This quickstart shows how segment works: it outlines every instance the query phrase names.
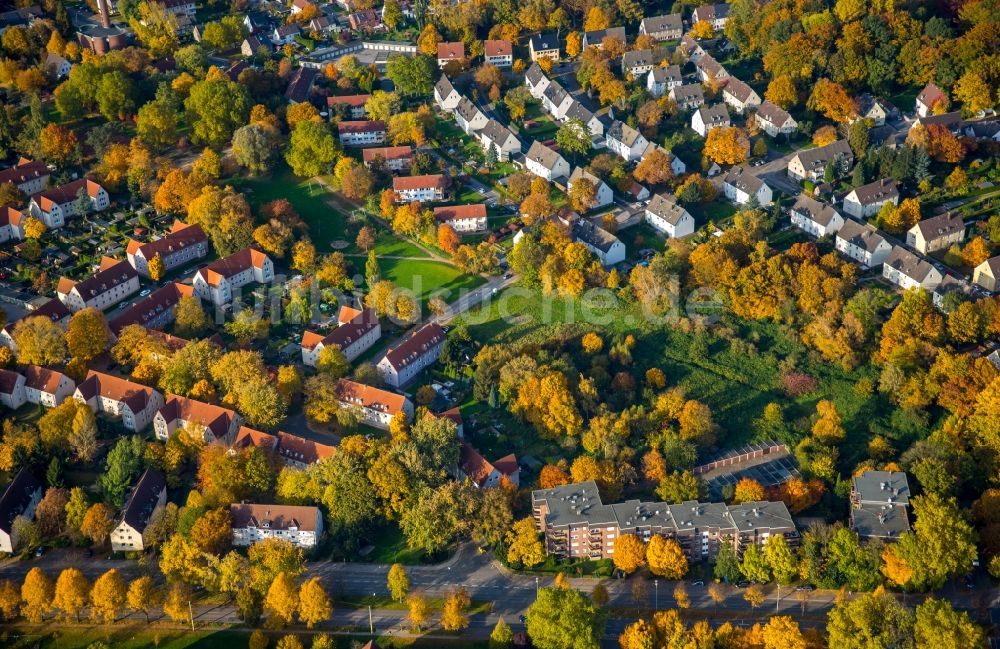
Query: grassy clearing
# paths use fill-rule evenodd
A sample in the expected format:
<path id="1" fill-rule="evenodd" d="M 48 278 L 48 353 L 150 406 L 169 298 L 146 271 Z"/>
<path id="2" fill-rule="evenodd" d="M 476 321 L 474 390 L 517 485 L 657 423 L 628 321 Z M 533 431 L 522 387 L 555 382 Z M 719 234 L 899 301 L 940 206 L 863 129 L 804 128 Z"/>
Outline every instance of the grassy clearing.
<path id="1" fill-rule="evenodd" d="M 408 548 L 402 531 L 397 524 L 390 524 L 371 535 L 375 548 L 364 560 L 375 563 L 384 564 L 399 563 L 405 565 L 418 565 L 427 561 L 427 557 L 423 551 Z"/>
<path id="2" fill-rule="evenodd" d="M 471 290 L 483 284 L 484 280 L 480 276 L 466 274 L 453 266 L 442 262 L 431 260 L 425 261 L 383 258 L 378 260 L 382 277 L 391 281 L 399 287 L 414 291 L 419 300 L 423 303 L 434 293 L 445 292 L 445 299 L 450 301 L 458 297 L 459 292 Z"/>

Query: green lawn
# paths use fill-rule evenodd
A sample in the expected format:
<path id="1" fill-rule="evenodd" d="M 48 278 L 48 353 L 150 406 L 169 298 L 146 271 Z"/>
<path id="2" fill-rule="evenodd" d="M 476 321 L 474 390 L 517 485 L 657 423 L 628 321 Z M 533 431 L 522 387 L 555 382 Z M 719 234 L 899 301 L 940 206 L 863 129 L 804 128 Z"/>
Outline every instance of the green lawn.
<path id="1" fill-rule="evenodd" d="M 330 244 L 333 240 L 344 239 L 346 215 L 328 204 L 329 191 L 318 182 L 310 179 L 303 180 L 297 177 L 287 168 L 283 168 L 270 176 L 261 178 L 235 179 L 229 182 L 238 190 L 247 193 L 247 199 L 255 209 L 271 201 L 282 198 L 287 199 L 309 227 L 310 236 L 319 253 L 325 253 L 331 251 Z"/>
<path id="2" fill-rule="evenodd" d="M 425 561 L 426 557 L 424 551 L 408 549 L 404 535 L 398 525 L 390 523 L 385 527 L 377 531 L 371 535 L 375 548 L 365 559 L 375 563 L 384 564 L 399 563 L 405 565 L 419 565 Z"/>
<path id="3" fill-rule="evenodd" d="M 401 238 L 387 230 L 379 229 L 377 225 L 372 225 L 376 230 L 376 244 L 374 249 L 377 255 L 429 258 L 429 254 L 419 246 L 407 240 Z M 348 234 L 351 245 L 343 252 L 351 254 L 367 254 L 353 243 L 357 233 L 353 231 Z M 354 262 L 363 264 L 364 260 Z"/>
<path id="4" fill-rule="evenodd" d="M 451 301 L 457 298 L 460 291 L 473 289 L 483 284 L 484 280 L 480 276 L 466 274 L 453 266 L 442 262 L 431 260 L 423 261 L 381 258 L 379 262 L 382 278 L 390 280 L 398 287 L 413 291 L 423 304 L 434 293 L 443 292 L 446 300 Z"/>
<path id="5" fill-rule="evenodd" d="M 699 203 L 689 204 L 686 206 L 688 210 L 695 219 L 697 226 L 701 226 L 707 224 L 710 220 L 718 226 L 733 216 L 737 211 L 736 207 L 720 199 L 704 203 Z"/>

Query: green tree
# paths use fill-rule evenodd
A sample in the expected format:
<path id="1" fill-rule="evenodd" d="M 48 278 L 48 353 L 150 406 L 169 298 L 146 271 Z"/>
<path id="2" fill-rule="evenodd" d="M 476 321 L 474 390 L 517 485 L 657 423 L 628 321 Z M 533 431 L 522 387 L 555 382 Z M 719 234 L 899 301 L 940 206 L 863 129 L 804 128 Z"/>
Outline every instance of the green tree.
<path id="1" fill-rule="evenodd" d="M 731 583 L 738 581 L 741 576 L 740 563 L 730 538 L 726 537 L 720 540 L 720 546 L 716 558 L 716 562 L 714 568 L 714 574 L 715 578 Z"/>
<path id="2" fill-rule="evenodd" d="M 956 612 L 950 602 L 929 598 L 916 608 L 914 631 L 916 649 L 948 649 L 981 648 L 986 646 L 986 639 L 983 629 L 972 621 L 966 612 Z"/>
<path id="3" fill-rule="evenodd" d="M 977 559 L 976 535 L 973 529 L 960 512 L 954 499 L 947 499 L 933 493 L 912 498 L 911 503 L 915 519 L 912 530 L 901 535 L 898 541 L 887 549 L 886 553 L 909 568 L 912 572 L 909 580 L 901 585 L 916 590 L 939 589 L 949 578 L 965 574 L 972 568 L 973 561 Z"/>
<path id="4" fill-rule="evenodd" d="M 501 615 L 491 634 L 489 644 L 489 649 L 510 649 L 513 645 L 513 633 Z"/>
<path id="5" fill-rule="evenodd" d="M 797 576 L 798 570 L 795 557 L 788 545 L 783 535 L 777 534 L 769 537 L 764 547 L 764 553 L 767 563 L 779 584 L 787 585 Z"/>
<path id="6" fill-rule="evenodd" d="M 553 587 L 540 589 L 536 600 L 527 611 L 527 631 L 534 645 L 540 649 L 597 649 L 604 634 L 604 620 L 590 599 L 578 590 Z"/>
<path id="7" fill-rule="evenodd" d="M 231 81 L 227 78 L 211 78 L 198 82 L 192 86 L 188 97 L 184 103 L 193 131 L 193 136 L 196 143 L 212 146 L 220 146 L 230 141 L 235 130 L 247 123 L 251 101 L 246 86 Z"/>
<path id="8" fill-rule="evenodd" d="M 764 554 L 756 544 L 750 544 L 744 552 L 740 570 L 744 577 L 752 582 L 763 583 L 769 582 L 771 578 L 771 573 Z"/>
<path id="9" fill-rule="evenodd" d="M 145 445 L 139 436 L 121 437 L 109 453 L 106 459 L 104 472 L 97 481 L 107 501 L 118 509 L 123 505 L 125 497 L 142 466 L 142 459 L 144 455 Z"/>
<path id="10" fill-rule="evenodd" d="M 272 137 L 266 129 L 260 124 L 251 124 L 238 128 L 234 133 L 232 141 L 234 159 L 241 165 L 245 167 L 253 174 L 258 174 L 266 171 L 268 163 L 273 147 Z"/>
<path id="11" fill-rule="evenodd" d="M 829 646 L 841 649 L 869 649 L 873 647 L 912 647 L 914 616 L 890 594 L 880 588 L 873 592 L 844 602 L 833 609 L 828 616 L 827 632 L 829 636 Z"/>
<path id="12" fill-rule="evenodd" d="M 330 167 L 338 155 L 338 148 L 327 124 L 321 122 L 303 121 L 297 124 L 292 133 L 289 146 L 285 154 L 285 159 L 295 174 L 301 177 L 310 177 L 329 172 Z"/>
<path id="13" fill-rule="evenodd" d="M 164 100 L 156 100 L 145 104 L 139 109 L 137 119 L 137 135 L 140 140 L 156 151 L 177 143 L 178 111 L 172 102 Z"/>
<path id="14" fill-rule="evenodd" d="M 386 75 L 393 83 L 397 91 L 406 96 L 427 95 L 431 94 L 433 90 L 433 76 L 435 67 L 430 57 L 422 55 L 417 55 L 410 57 L 402 55 L 391 55 L 388 60 L 386 66 Z"/>
<path id="15" fill-rule="evenodd" d="M 591 140 L 589 130 L 582 120 L 574 118 L 565 121 L 561 124 L 556 133 L 555 139 L 562 152 L 574 155 L 584 155 L 591 149 Z"/>

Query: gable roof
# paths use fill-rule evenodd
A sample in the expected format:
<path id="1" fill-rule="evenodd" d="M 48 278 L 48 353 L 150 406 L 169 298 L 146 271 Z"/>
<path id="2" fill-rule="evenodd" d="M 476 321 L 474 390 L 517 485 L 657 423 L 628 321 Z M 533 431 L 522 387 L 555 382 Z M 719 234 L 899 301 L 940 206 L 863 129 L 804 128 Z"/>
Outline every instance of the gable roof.
<path id="1" fill-rule="evenodd" d="M 547 77 L 537 62 L 533 62 L 525 73 L 525 78 L 532 87 L 537 86 L 542 81 L 547 79 Z"/>
<path id="2" fill-rule="evenodd" d="M 569 180 L 569 184 L 572 184 L 581 179 L 586 179 L 594 186 L 595 190 L 600 190 L 601 187 L 605 185 L 604 181 L 599 178 L 582 166 L 577 166 L 570 175 Z"/>
<path id="3" fill-rule="evenodd" d="M 179 220 L 175 220 L 170 233 L 154 241 L 144 244 L 133 239 L 128 242 L 127 252 L 134 255 L 138 254 L 148 261 L 157 255 L 164 257 L 180 251 L 185 248 L 207 241 L 207 237 L 199 224 L 189 225 Z"/>
<path id="4" fill-rule="evenodd" d="M 616 244 L 621 242 L 616 236 L 605 230 L 584 219 L 580 218 L 573 221 L 571 228 L 572 237 L 596 248 L 606 254 Z"/>
<path id="5" fill-rule="evenodd" d="M 555 33 L 540 33 L 530 37 L 529 42 L 529 46 L 534 52 L 560 49 L 559 41 Z"/>
<path id="6" fill-rule="evenodd" d="M 386 352 L 385 358 L 391 366 L 398 369 L 427 354 L 433 347 L 444 342 L 446 336 L 441 326 L 433 322 L 423 326 L 412 334 L 396 347 Z"/>
<path id="7" fill-rule="evenodd" d="M 446 99 L 452 92 L 457 92 L 449 78 L 443 74 L 435 85 L 435 89 L 439 96 Z"/>
<path id="8" fill-rule="evenodd" d="M 646 34 L 650 34 L 658 32 L 679 30 L 683 29 L 682 17 L 680 13 L 663 15 L 643 18 L 640 24 L 641 27 Z"/>
<path id="9" fill-rule="evenodd" d="M 767 184 L 759 178 L 747 172 L 744 167 L 734 167 L 724 177 L 723 182 L 751 195 L 754 195 Z"/>
<path id="10" fill-rule="evenodd" d="M 825 166 L 839 156 L 853 159 L 853 153 L 847 140 L 839 140 L 823 147 L 819 147 L 799 152 L 795 156 L 806 170 L 814 170 Z"/>
<path id="11" fill-rule="evenodd" d="M 490 56 L 494 57 L 499 56 L 508 56 L 512 55 L 512 43 L 507 40 L 486 40 L 484 43 L 484 52 L 485 56 Z"/>
<path id="12" fill-rule="evenodd" d="M 353 108 L 365 106 L 368 100 L 372 96 L 369 94 L 355 94 L 353 95 L 329 96 L 327 98 L 327 103 L 328 107 L 333 107 L 339 105 L 345 105 Z"/>
<path id="13" fill-rule="evenodd" d="M 217 439 L 225 436 L 229 429 L 231 423 L 237 416 L 234 410 L 172 394 L 168 394 L 164 407 L 160 409 L 158 413 L 168 423 L 177 420 L 182 420 L 186 422 L 195 422 L 209 430 Z"/>
<path id="14" fill-rule="evenodd" d="M 83 382 L 77 386 L 77 390 L 84 400 L 99 397 L 124 403 L 135 413 L 141 412 L 147 407 L 155 391 L 150 387 L 113 375 L 90 370 Z"/>
<path id="15" fill-rule="evenodd" d="M 24 371 L 25 381 L 25 387 L 37 390 L 40 392 L 48 394 L 54 394 L 62 380 L 68 377 L 63 373 L 36 365 L 27 365 Z"/>
<path id="16" fill-rule="evenodd" d="M 622 143 L 626 146 L 630 147 L 641 137 L 641 133 L 636 129 L 619 120 L 615 120 L 612 124 L 607 133 L 608 138 L 613 139 Z"/>
<path id="17" fill-rule="evenodd" d="M 320 514 L 318 508 L 311 506 L 301 506 L 270 504 L 235 503 L 230 505 L 231 528 L 236 529 L 242 529 L 250 527 L 265 527 L 271 530 L 287 530 L 294 527 L 301 531 L 316 532 Z"/>
<path id="18" fill-rule="evenodd" d="M 852 219 L 845 219 L 845 223 L 838 232 L 836 236 L 850 244 L 863 249 L 868 252 L 874 252 L 886 241 L 876 229 L 867 223 L 861 223 Z"/>
<path id="19" fill-rule="evenodd" d="M 477 486 L 481 486 L 490 476 L 494 470 L 506 477 L 519 470 L 514 453 L 510 454 L 494 463 L 488 461 L 470 444 L 463 442 L 460 446 L 459 464 L 464 474 Z"/>
<path id="20" fill-rule="evenodd" d="M 704 54 L 695 64 L 696 68 L 700 69 L 711 78 L 716 78 L 723 74 L 728 74 L 724 67 L 713 57 L 709 54 Z"/>
<path id="21" fill-rule="evenodd" d="M 605 29 L 595 30 L 584 32 L 589 45 L 594 45 L 600 44 L 606 38 L 615 38 L 625 43 L 626 41 L 626 33 L 624 27 L 610 27 Z"/>
<path id="22" fill-rule="evenodd" d="M 720 4 L 702 5 L 695 8 L 692 15 L 692 22 L 696 22 L 702 20 L 711 21 L 728 18 L 730 6 L 728 3 L 718 3 Z"/>
<path id="23" fill-rule="evenodd" d="M 110 321 L 109 325 L 113 333 L 117 335 L 127 326 L 133 324 L 145 325 L 159 316 L 164 312 L 176 306 L 182 296 L 194 296 L 193 286 L 171 282 L 139 300 Z"/>
<path id="24" fill-rule="evenodd" d="M 700 117 L 703 124 L 707 126 L 724 124 L 729 121 L 730 117 L 728 111 L 727 105 L 723 103 L 719 103 L 712 106 L 701 105 L 696 112 Z"/>
<path id="25" fill-rule="evenodd" d="M 0 529 L 8 534 L 12 532 L 13 523 L 16 517 L 22 514 L 29 505 L 34 495 L 43 488 L 38 479 L 25 467 L 20 469 L 13 479 L 6 487 L 0 497 Z"/>
<path id="26" fill-rule="evenodd" d="M 197 271 L 210 286 L 218 286 L 228 279 L 251 268 L 263 268 L 269 259 L 266 254 L 253 248 L 247 248 L 222 259 L 214 261 Z"/>
<path id="27" fill-rule="evenodd" d="M 404 146 L 376 147 L 366 148 L 362 150 L 363 162 L 369 162 L 374 161 L 378 156 L 387 161 L 391 160 L 413 158 L 413 147 L 409 145 Z"/>
<path id="28" fill-rule="evenodd" d="M 816 200 L 803 193 L 798 196 L 791 209 L 807 217 L 809 220 L 825 227 L 832 221 L 834 217 L 840 215 L 833 206 Z"/>
<path id="29" fill-rule="evenodd" d="M 704 95 L 700 84 L 687 84 L 673 87 L 670 92 L 675 101 L 679 102 L 685 102 L 696 99 L 704 101 Z"/>
<path id="30" fill-rule="evenodd" d="M 437 59 L 456 60 L 460 60 L 465 58 L 465 46 L 463 42 L 460 41 L 456 42 L 442 42 L 437 44 Z"/>
<path id="31" fill-rule="evenodd" d="M 536 140 L 532 144 L 528 151 L 527 158 L 540 164 L 551 172 L 560 161 L 566 162 L 559 153 Z"/>
<path id="32" fill-rule="evenodd" d="M 886 201 L 899 196 L 898 188 L 894 179 L 886 178 L 855 188 L 852 192 L 855 196 L 860 204 L 865 205 Z"/>
<path id="33" fill-rule="evenodd" d="M 378 318 L 374 310 L 367 308 L 354 314 L 346 321 L 342 321 L 340 325 L 327 335 L 323 337 L 308 331 L 303 334 L 302 347 L 308 349 L 315 348 L 321 341 L 324 346 L 336 345 L 343 350 L 361 338 L 379 325 Z"/>
<path id="34" fill-rule="evenodd" d="M 661 218 L 672 225 L 677 225 L 685 215 L 690 216 L 684 207 L 679 203 L 674 195 L 669 193 L 657 193 L 652 198 L 646 209 L 657 217 Z"/>
<path id="35" fill-rule="evenodd" d="M 758 119 L 761 119 L 775 126 L 780 127 L 790 120 L 794 121 L 789 113 L 779 106 L 768 100 L 764 100 L 756 109 L 756 115 Z"/>
<path id="36" fill-rule="evenodd" d="M 929 107 L 933 107 L 934 104 L 940 100 L 946 98 L 945 93 L 933 83 L 928 83 L 921 91 L 915 100 Z"/>
<path id="37" fill-rule="evenodd" d="M 21 158 L 15 166 L 0 171 L 0 184 L 8 183 L 19 185 L 36 179 L 48 177 L 50 173 L 45 164 L 41 162 Z"/>
<path id="38" fill-rule="evenodd" d="M 731 77 L 724 88 L 723 92 L 733 97 L 741 103 L 745 103 L 755 96 L 759 97 L 755 91 L 746 83 L 735 77 Z"/>
<path id="39" fill-rule="evenodd" d="M 84 190 L 87 196 L 95 199 L 103 188 L 100 184 L 90 178 L 82 178 L 57 187 L 46 189 L 32 196 L 32 200 L 45 212 L 51 211 L 56 206 L 71 203 L 76 200 L 80 191 Z"/>
<path id="40" fill-rule="evenodd" d="M 107 265 L 102 262 L 102 269 L 90 277 L 77 282 L 70 280 L 65 284 L 63 280 L 68 278 L 60 278 L 58 292 L 65 294 L 75 289 L 78 295 L 85 301 L 109 291 L 134 279 L 138 280 L 138 273 L 127 260 L 116 261 L 111 259 L 112 263 Z"/>
<path id="41" fill-rule="evenodd" d="M 140 533 L 144 531 L 158 503 L 159 496 L 166 488 L 166 483 L 163 475 L 154 469 L 150 468 L 144 472 L 135 485 L 122 512 L 121 521 Z"/>
<path id="42" fill-rule="evenodd" d="M 921 257 L 898 245 L 893 247 L 889 255 L 884 262 L 886 266 L 892 267 L 908 277 L 918 282 L 922 282 L 934 269 L 933 265 Z"/>
<path id="43" fill-rule="evenodd" d="M 233 448 L 244 448 L 253 447 L 265 450 L 276 450 L 278 443 L 278 437 L 245 426 L 241 426 L 238 431 L 233 444 Z"/>
<path id="44" fill-rule="evenodd" d="M 386 122 L 379 120 L 346 120 L 338 123 L 338 133 L 341 134 L 381 132 L 387 132 Z"/>
<path id="45" fill-rule="evenodd" d="M 415 189 L 434 188 L 443 189 L 445 185 L 444 175 L 440 174 L 428 174 L 430 175 L 406 176 L 397 176 L 393 178 L 393 187 L 394 191 L 415 190 Z"/>
<path id="46" fill-rule="evenodd" d="M 337 387 L 338 400 L 345 403 L 393 415 L 404 410 L 407 400 L 404 395 L 346 379 L 339 379 Z"/>
<path id="47" fill-rule="evenodd" d="M 492 143 L 503 146 L 511 137 L 516 138 L 513 132 L 506 126 L 500 122 L 491 118 L 487 123 L 485 127 L 479 131 L 480 137 L 490 140 Z"/>
<path id="48" fill-rule="evenodd" d="M 482 111 L 470 100 L 463 96 L 460 100 L 456 108 L 456 113 L 463 118 L 466 122 L 470 122 L 475 119 L 478 115 L 483 115 Z"/>
<path id="49" fill-rule="evenodd" d="M 486 218 L 486 207 L 484 203 L 478 204 L 456 205 L 438 207 L 434 208 L 433 213 L 434 217 L 437 222 L 446 222 L 456 220 Z"/>
<path id="50" fill-rule="evenodd" d="M 678 82 L 682 81 L 682 75 L 679 65 L 670 65 L 668 66 L 662 66 L 654 67 L 651 71 L 655 83 L 660 84 L 668 82 Z"/>
<path id="51" fill-rule="evenodd" d="M 332 446 L 320 443 L 288 433 L 279 431 L 277 435 L 278 440 L 276 450 L 279 456 L 288 459 L 306 464 L 312 464 L 332 456 L 336 449 Z"/>
<path id="52" fill-rule="evenodd" d="M 960 214 L 952 212 L 949 212 L 920 221 L 912 227 L 919 231 L 926 241 L 932 241 L 936 239 L 947 237 L 957 232 L 964 232 L 965 228 L 965 223 Z"/>

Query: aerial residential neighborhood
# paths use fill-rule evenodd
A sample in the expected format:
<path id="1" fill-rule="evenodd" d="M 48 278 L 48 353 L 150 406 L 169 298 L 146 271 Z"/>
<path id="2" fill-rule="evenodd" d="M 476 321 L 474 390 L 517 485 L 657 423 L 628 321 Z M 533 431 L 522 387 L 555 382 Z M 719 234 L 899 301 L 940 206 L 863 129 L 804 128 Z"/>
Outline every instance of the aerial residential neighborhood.
<path id="1" fill-rule="evenodd" d="M 986 649 L 1000 637 L 1000 12 L 994 1 L 904 2 L 750 0 L 664 3 L 470 0 L 43 0 L 0 9 L 0 645 L 52 649 L 151 647 L 660 649 L 677 647 Z"/>

